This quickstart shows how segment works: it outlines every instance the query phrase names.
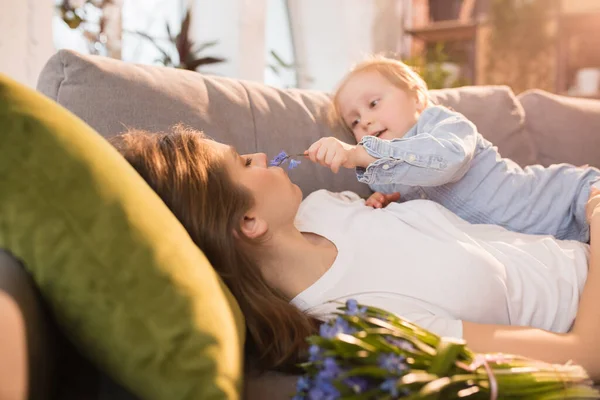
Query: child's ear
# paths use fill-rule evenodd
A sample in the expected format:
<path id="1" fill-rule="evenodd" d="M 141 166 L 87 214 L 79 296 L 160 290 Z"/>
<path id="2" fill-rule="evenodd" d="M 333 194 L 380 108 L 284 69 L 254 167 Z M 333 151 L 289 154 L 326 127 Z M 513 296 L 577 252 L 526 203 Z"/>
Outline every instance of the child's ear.
<path id="1" fill-rule="evenodd" d="M 257 215 L 247 214 L 242 219 L 240 227 L 243 234 L 247 237 L 253 239 L 260 237 L 266 233 L 268 229 L 268 225 L 266 221 L 256 216 Z"/>
<path id="2" fill-rule="evenodd" d="M 416 108 L 419 112 L 422 112 L 427 106 L 428 101 L 427 97 L 423 94 L 419 92 L 417 92 L 415 96 Z"/>

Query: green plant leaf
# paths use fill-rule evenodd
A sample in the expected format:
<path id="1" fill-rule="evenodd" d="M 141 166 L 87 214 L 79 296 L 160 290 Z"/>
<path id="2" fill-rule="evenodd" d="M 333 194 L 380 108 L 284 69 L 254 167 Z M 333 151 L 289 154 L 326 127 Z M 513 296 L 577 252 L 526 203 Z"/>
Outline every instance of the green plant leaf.
<path id="1" fill-rule="evenodd" d="M 193 53 L 196 54 L 200 53 L 203 51 L 208 49 L 209 48 L 213 47 L 219 43 L 219 41 L 217 40 L 212 40 L 214 41 L 210 41 L 202 43 L 198 45 L 193 49 Z"/>
<path id="2" fill-rule="evenodd" d="M 188 64 L 186 64 L 186 69 L 191 70 L 195 70 L 199 67 L 203 65 L 213 64 L 218 63 L 224 62 L 225 60 L 226 59 L 215 57 L 204 57 L 192 61 Z"/>
<path id="3" fill-rule="evenodd" d="M 275 51 L 276 50 L 270 50 L 270 53 L 279 65 L 287 69 L 290 69 L 294 67 L 295 66 L 291 63 L 288 63 L 283 60 Z"/>

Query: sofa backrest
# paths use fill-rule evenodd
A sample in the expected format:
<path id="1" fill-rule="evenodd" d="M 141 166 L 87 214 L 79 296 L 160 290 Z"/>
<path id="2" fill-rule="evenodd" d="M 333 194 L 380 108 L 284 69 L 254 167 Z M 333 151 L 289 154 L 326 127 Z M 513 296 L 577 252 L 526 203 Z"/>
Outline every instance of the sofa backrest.
<path id="1" fill-rule="evenodd" d="M 545 165 L 564 162 L 579 165 L 587 164 L 600 168 L 600 100 L 575 98 L 557 95 L 539 90 L 530 90 L 519 95 L 518 98 L 526 113 L 525 130 L 527 134 L 533 141 L 537 156 L 536 162 Z"/>
<path id="2" fill-rule="evenodd" d="M 330 98 L 327 93 L 295 89 L 280 90 L 258 83 L 238 80 L 169 68 L 131 64 L 107 58 L 83 55 L 67 50 L 61 50 L 51 58 L 43 70 L 38 83 L 39 90 L 76 114 L 104 136 L 111 136 L 132 128 L 160 131 L 180 122 L 203 131 L 217 140 L 235 146 L 240 153 L 265 152 L 270 158 L 282 150 L 291 153 L 301 152 L 320 137 L 335 136 L 346 141 L 353 140 L 339 127 L 331 127 L 326 121 Z M 523 128 L 525 116 L 521 106 L 509 88 L 504 86 L 486 86 L 431 91 L 431 95 L 436 102 L 447 105 L 464 114 L 478 126 L 483 135 L 497 145 L 502 153 L 523 165 L 535 162 L 535 152 Z M 358 183 L 352 170 L 344 170 L 335 175 L 323 167 L 305 162 L 300 167 L 290 172 L 291 179 L 299 185 L 305 195 L 319 188 L 325 188 L 333 191 L 352 190 L 363 196 L 371 193 L 366 185 Z"/>

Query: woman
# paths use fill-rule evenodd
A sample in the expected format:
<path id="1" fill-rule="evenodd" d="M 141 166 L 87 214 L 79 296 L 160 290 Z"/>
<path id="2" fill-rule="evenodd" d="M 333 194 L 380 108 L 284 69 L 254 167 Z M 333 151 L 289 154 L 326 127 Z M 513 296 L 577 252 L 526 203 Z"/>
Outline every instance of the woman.
<path id="1" fill-rule="evenodd" d="M 198 132 L 177 126 L 170 134 L 152 134 L 133 131 L 112 139 L 115 146 L 159 195 L 185 227 L 236 297 L 245 315 L 248 331 L 248 350 L 264 368 L 283 368 L 296 364 L 306 351 L 305 337 L 317 331 L 318 322 L 314 317 L 321 317 L 332 309 L 327 300 L 355 298 L 360 302 L 384 308 L 443 335 L 463 336 L 473 350 L 481 352 L 508 352 L 559 363 L 572 360 L 583 365 L 594 379 L 600 379 L 600 342 L 595 339 L 600 333 L 600 279 L 597 255 L 600 251 L 600 207 L 596 208 L 600 195 L 591 196 L 588 208 L 591 225 L 591 254 L 588 274 L 588 246 L 577 242 L 559 241 L 547 236 L 532 236 L 510 232 L 495 226 L 469 224 L 435 203 L 423 200 L 391 205 L 382 210 L 364 206 L 364 201 L 351 193 L 314 192 L 302 203 L 302 194 L 280 167 L 268 168 L 265 154 L 238 155 L 233 148 L 208 139 Z"/>

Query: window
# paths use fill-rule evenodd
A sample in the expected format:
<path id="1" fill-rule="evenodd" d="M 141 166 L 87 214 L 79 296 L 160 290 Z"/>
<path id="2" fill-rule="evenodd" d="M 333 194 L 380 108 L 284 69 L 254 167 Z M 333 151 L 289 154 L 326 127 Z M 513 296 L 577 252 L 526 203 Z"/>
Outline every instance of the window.
<path id="1" fill-rule="evenodd" d="M 287 0 L 268 0 L 267 4 L 267 8 L 265 40 L 265 53 L 266 67 L 264 77 L 264 83 L 280 88 L 297 87 L 297 82 L 293 42 Z"/>

